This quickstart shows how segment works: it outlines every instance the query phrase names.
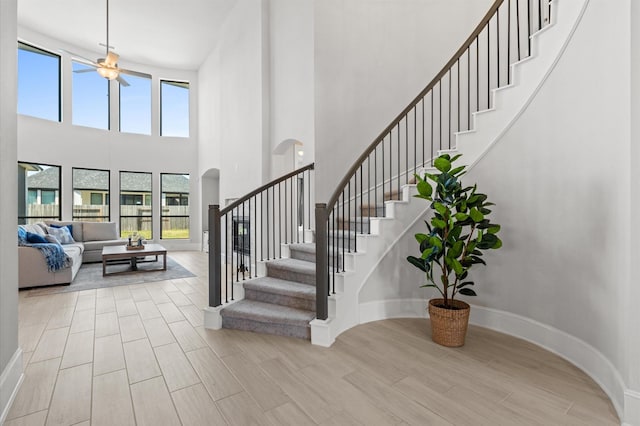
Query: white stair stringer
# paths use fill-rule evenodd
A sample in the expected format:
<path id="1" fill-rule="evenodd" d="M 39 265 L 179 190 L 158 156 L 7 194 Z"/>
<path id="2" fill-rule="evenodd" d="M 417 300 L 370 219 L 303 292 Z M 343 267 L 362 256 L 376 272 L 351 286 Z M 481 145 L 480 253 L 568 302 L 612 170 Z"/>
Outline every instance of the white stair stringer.
<path id="1" fill-rule="evenodd" d="M 472 130 L 456 133 L 456 149 L 450 151 L 464 154 L 464 162 L 470 170 L 500 137 L 510 128 L 534 97 L 561 57 L 583 15 L 589 0 L 554 0 L 551 4 L 552 23 L 531 36 L 531 56 L 511 65 L 512 81 L 510 85 L 492 90 L 492 109 L 472 113 Z M 330 346 L 339 334 L 361 323 L 398 316 L 398 312 L 375 311 L 374 315 L 369 311 L 362 315 L 359 294 L 367 278 L 385 256 L 416 221 L 422 218 L 427 210 L 424 202 L 409 202 L 415 192 L 415 185 L 404 185 L 402 201 L 386 201 L 387 214 L 385 218 L 371 218 L 371 234 L 358 236 L 358 254 L 345 253 L 345 272 L 335 275 L 335 293 L 329 297 L 329 313 L 327 321 L 315 319 L 311 323 L 311 340 L 314 345 Z M 407 316 L 424 316 L 424 312 L 407 312 Z M 409 310 L 423 309 L 423 307 L 407 306 Z"/>

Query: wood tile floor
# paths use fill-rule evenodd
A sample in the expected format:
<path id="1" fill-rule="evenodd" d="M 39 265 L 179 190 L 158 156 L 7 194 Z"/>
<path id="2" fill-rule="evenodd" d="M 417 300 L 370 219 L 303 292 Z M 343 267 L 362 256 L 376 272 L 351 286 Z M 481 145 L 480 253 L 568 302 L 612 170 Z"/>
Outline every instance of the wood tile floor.
<path id="1" fill-rule="evenodd" d="M 207 256 L 198 252 L 172 252 L 171 256 L 198 276 L 194 278 L 34 297 L 20 292 L 20 343 L 24 353 L 25 379 L 10 412 L 6 425 L 297 425 L 567 425 L 616 425 L 620 423 L 608 398 L 592 380 L 564 360 L 527 342 L 477 327 L 470 327 L 466 346 L 460 349 L 444 349 L 430 342 L 427 320 L 411 319 L 388 320 L 359 326 L 341 335 L 331 349 L 316 347 L 305 341 L 230 330 L 210 331 L 203 328 L 201 311 L 207 303 Z"/>

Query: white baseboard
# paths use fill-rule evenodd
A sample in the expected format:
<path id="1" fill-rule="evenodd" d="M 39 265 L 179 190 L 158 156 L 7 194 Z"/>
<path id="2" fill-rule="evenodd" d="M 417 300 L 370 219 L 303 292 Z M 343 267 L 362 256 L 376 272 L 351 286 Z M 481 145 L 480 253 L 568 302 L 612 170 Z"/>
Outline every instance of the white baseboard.
<path id="1" fill-rule="evenodd" d="M 22 360 L 22 351 L 19 347 L 12 357 L 4 370 L 0 376 L 0 425 L 3 424 L 7 417 L 12 404 L 16 396 L 24 378 Z"/>
<path id="2" fill-rule="evenodd" d="M 395 299 L 393 300 L 379 301 L 363 303 L 359 305 L 359 323 L 362 324 L 382 319 L 401 318 L 428 318 L 427 303 L 424 299 Z"/>
<path id="3" fill-rule="evenodd" d="M 640 393 L 627 390 L 620 374 L 610 361 L 596 349 L 587 343 L 563 331 L 528 318 L 501 310 L 472 305 L 470 323 L 507 334 L 533 343 L 567 360 L 579 368 L 593 379 L 609 397 L 620 419 L 625 419 L 625 424 L 636 426 L 640 426 Z M 359 305 L 359 317 L 361 323 L 393 318 L 428 318 L 425 299 L 397 299 L 393 300 L 368 302 Z"/>
<path id="4" fill-rule="evenodd" d="M 624 418 L 623 425 L 628 426 L 640 426 L 640 392 L 634 391 L 627 389 L 624 396 Z"/>

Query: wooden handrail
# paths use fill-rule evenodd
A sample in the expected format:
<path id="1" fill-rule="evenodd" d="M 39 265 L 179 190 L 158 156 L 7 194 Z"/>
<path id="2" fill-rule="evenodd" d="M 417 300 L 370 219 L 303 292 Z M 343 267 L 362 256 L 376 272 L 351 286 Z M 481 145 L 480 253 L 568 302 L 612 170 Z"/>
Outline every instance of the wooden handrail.
<path id="1" fill-rule="evenodd" d="M 504 2 L 504 0 L 496 0 L 470 35 L 441 70 L 431 81 L 414 99 L 379 135 L 358 158 L 345 175 L 330 198 L 326 206 L 328 212 L 332 210 L 344 190 L 353 176 L 369 156 L 373 152 L 389 133 L 392 129 L 398 125 L 406 116 L 436 85 L 450 70 L 463 54 L 473 43 L 486 27 L 493 17 L 498 9 Z"/>
<path id="2" fill-rule="evenodd" d="M 310 164 L 293 171 L 262 186 L 258 188 L 239 199 L 235 201 L 231 204 L 220 211 L 220 216 L 223 216 L 251 198 L 256 195 L 275 185 L 303 172 L 314 169 L 314 163 L 310 163 Z"/>

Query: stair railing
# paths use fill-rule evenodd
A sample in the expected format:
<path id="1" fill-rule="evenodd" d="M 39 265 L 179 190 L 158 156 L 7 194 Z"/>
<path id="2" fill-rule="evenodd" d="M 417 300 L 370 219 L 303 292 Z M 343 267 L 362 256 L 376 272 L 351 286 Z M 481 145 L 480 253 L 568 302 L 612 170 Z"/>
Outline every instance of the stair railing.
<path id="1" fill-rule="evenodd" d="M 287 174 L 264 185 L 235 201 L 221 210 L 219 205 L 210 205 L 208 212 L 209 240 L 209 306 L 215 307 L 234 299 L 233 283 L 256 277 L 258 273 L 257 267 L 259 262 L 283 257 L 281 244 L 313 242 L 306 231 L 314 228 L 314 218 L 312 212 L 314 183 L 312 181 L 314 167 L 313 163 Z"/>
<path id="2" fill-rule="evenodd" d="M 384 201 L 401 199 L 402 184 L 412 183 L 413 174 L 431 165 L 439 150 L 452 149 L 456 133 L 472 130 L 472 113 L 492 108 L 492 90 L 510 84 L 512 80 L 511 64 L 531 55 L 531 35 L 551 22 L 551 0 L 496 0 L 472 33 L 425 89 L 385 128 L 350 168 L 327 203 L 316 204 L 316 248 L 317 318 L 323 320 L 328 318 L 328 296 L 335 293 L 336 275 L 345 271 L 345 253 L 358 252 L 357 234 L 370 233 L 369 218 L 373 216 L 384 216 Z"/>

